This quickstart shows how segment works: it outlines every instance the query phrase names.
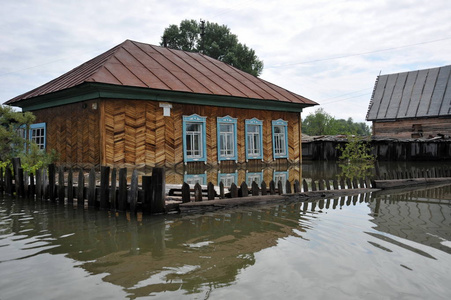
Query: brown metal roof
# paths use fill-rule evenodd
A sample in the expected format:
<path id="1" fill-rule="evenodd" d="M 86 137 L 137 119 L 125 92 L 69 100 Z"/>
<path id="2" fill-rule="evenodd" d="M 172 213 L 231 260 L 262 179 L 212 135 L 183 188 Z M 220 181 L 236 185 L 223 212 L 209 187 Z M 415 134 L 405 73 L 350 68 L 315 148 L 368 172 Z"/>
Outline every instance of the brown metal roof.
<path id="1" fill-rule="evenodd" d="M 302 104 L 310 106 L 318 104 L 308 99 L 288 91 L 278 86 L 239 70 L 231 66 L 201 54 L 182 51 L 126 40 L 126 41 L 55 79 L 33 90 L 9 100 L 5 104 L 16 105 L 23 100 L 71 88 L 86 82 L 90 82 L 173 91 L 238 97 L 279 101 Z"/>
<path id="2" fill-rule="evenodd" d="M 367 121 L 382 120 L 392 120 L 406 118 L 437 117 L 451 116 L 451 65 L 441 67 L 379 76 L 377 79 L 367 116 Z"/>

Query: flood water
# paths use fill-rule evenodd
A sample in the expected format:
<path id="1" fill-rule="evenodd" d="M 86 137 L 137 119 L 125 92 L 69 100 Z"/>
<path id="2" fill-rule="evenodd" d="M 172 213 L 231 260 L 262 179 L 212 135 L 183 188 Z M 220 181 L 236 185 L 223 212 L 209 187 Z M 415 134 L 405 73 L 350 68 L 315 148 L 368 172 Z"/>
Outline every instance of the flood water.
<path id="1" fill-rule="evenodd" d="M 437 188 L 397 194 L 365 194 L 307 203 L 290 202 L 257 206 L 197 215 L 140 216 L 132 218 L 124 213 L 116 214 L 107 211 L 83 210 L 55 203 L 35 202 L 7 197 L 0 198 L 0 299 L 278 299 L 448 299 L 451 294 L 451 185 Z"/>

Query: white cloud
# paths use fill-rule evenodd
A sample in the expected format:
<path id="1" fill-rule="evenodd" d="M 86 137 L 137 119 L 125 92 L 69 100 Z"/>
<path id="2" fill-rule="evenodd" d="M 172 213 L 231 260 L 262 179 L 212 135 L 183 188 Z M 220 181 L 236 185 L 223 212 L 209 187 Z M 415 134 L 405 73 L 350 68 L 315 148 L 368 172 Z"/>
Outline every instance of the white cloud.
<path id="1" fill-rule="evenodd" d="M 328 113 L 338 118 L 352 117 L 355 121 L 364 121 L 375 79 L 381 70 L 383 74 L 435 67 L 450 64 L 451 40 L 451 9 L 447 0 L 426 1 L 420 0 L 380 1 L 325 0 L 315 1 L 297 0 L 275 1 L 238 0 L 228 1 L 187 0 L 175 1 L 139 0 L 135 1 L 115 0 L 102 1 L 76 0 L 61 1 L 51 0 L 4 0 L 0 13 L 0 103 L 50 80 L 127 39 L 154 44 L 159 44 L 163 30 L 170 24 L 179 24 L 182 19 L 203 19 L 228 26 L 241 42 L 254 49 L 266 68 L 260 77 L 320 103 Z M 393 50 L 375 52 L 384 49 Z"/>

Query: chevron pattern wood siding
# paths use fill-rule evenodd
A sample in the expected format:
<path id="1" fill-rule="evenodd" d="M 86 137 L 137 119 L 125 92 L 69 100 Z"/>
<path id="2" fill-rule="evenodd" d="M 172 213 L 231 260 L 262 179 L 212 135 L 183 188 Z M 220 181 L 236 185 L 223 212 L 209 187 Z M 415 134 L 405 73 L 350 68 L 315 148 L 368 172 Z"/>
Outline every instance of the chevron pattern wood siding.
<path id="1" fill-rule="evenodd" d="M 218 165 L 217 150 L 217 117 L 223 117 L 227 115 L 237 119 L 237 133 L 238 159 L 239 163 L 245 162 L 245 120 L 255 118 L 263 121 L 263 140 L 264 160 L 267 164 L 274 162 L 272 155 L 272 120 L 282 119 L 288 122 L 289 162 L 300 162 L 299 137 L 299 113 L 293 113 L 252 110 L 205 106 L 196 106 L 173 103 L 170 116 L 163 116 L 163 110 L 156 101 L 125 100 L 108 99 L 104 100 L 79 103 L 36 111 L 37 122 L 47 122 L 47 148 L 56 150 L 60 155 L 60 162 L 70 164 L 93 164 L 153 166 L 172 166 L 183 163 L 183 147 L 182 116 L 196 114 L 207 118 L 206 128 L 207 148 L 207 164 Z M 249 161 L 249 164 L 258 166 L 262 161 Z M 275 161 L 282 164 L 287 163 L 284 159 Z"/>
<path id="2" fill-rule="evenodd" d="M 100 115 L 97 102 L 84 102 L 46 109 L 39 110 L 33 112 L 36 117 L 36 123 L 45 122 L 47 127 L 47 150 L 54 149 L 59 153 L 59 161 L 65 163 L 73 165 L 82 165 L 87 164 L 92 165 L 96 165 L 100 164 L 100 141 L 99 118 Z M 93 109 L 93 103 L 97 109 Z"/>

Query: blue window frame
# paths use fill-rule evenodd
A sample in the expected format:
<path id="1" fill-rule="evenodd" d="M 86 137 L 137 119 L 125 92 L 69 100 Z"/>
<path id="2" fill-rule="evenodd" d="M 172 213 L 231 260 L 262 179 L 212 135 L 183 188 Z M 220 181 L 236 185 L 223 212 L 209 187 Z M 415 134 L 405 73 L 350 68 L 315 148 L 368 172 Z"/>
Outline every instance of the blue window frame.
<path id="1" fill-rule="evenodd" d="M 191 186 L 192 185 L 196 185 L 194 184 L 198 183 L 201 185 L 206 185 L 207 177 L 208 176 L 204 173 L 202 174 L 184 174 L 184 182 L 185 182 Z"/>
<path id="2" fill-rule="evenodd" d="M 263 171 L 259 172 L 247 172 L 246 175 L 246 182 L 249 188 L 250 187 L 251 187 L 254 181 L 260 186 L 263 180 Z"/>
<path id="3" fill-rule="evenodd" d="M 234 173 L 218 173 L 218 186 L 221 182 L 223 183 L 225 187 L 230 187 L 232 183 L 235 183 L 237 186 L 238 178 L 238 173 L 236 172 Z"/>
<path id="4" fill-rule="evenodd" d="M 202 161 L 206 162 L 206 117 L 201 117 L 196 114 L 189 116 L 183 116 L 183 138 L 184 160 L 185 162 Z"/>
<path id="5" fill-rule="evenodd" d="M 245 120 L 245 131 L 246 139 L 245 143 L 246 147 L 246 160 L 253 159 L 263 159 L 263 153 L 262 132 L 262 128 L 263 122 L 255 118 L 249 120 Z"/>
<path id="6" fill-rule="evenodd" d="M 223 117 L 217 117 L 217 139 L 218 157 L 218 161 L 227 160 L 233 160 L 237 161 L 237 129 L 236 131 L 237 123 L 237 119 L 229 116 Z"/>
<path id="7" fill-rule="evenodd" d="M 286 193 L 286 182 L 288 179 L 288 171 L 274 171 L 273 178 L 273 180 L 275 183 L 277 187 L 279 180 L 282 184 L 283 193 Z"/>
<path id="8" fill-rule="evenodd" d="M 287 127 L 288 123 L 286 121 L 279 119 L 280 120 L 272 121 L 272 129 L 273 151 L 273 157 L 274 159 L 281 158 L 288 158 L 288 142 Z"/>
<path id="9" fill-rule="evenodd" d="M 30 140 L 36 143 L 40 149 L 45 149 L 46 147 L 46 123 L 38 123 L 30 125 L 29 134 L 28 136 Z"/>

